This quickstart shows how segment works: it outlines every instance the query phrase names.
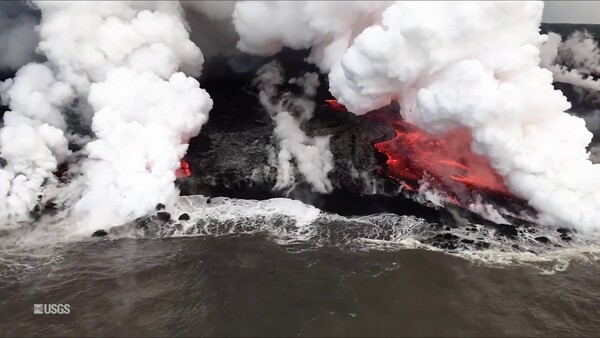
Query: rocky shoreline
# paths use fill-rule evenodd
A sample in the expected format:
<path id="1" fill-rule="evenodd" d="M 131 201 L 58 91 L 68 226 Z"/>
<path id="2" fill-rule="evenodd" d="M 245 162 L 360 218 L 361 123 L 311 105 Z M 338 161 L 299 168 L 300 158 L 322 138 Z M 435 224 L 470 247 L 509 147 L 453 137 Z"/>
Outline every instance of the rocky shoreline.
<path id="1" fill-rule="evenodd" d="M 482 249 L 489 247 L 489 243 L 460 237 L 453 230 L 459 228 L 474 232 L 470 226 L 462 224 L 455 215 L 458 211 L 461 220 L 484 225 L 499 235 L 513 240 L 526 233 L 542 244 L 555 245 L 572 240 L 566 230 L 560 229 L 557 241 L 535 235 L 536 229 L 524 220 L 510 219 L 512 225 L 499 224 L 485 219 L 473 212 L 463 209 L 435 207 L 417 202 L 406 191 L 402 192 L 399 184 L 385 176 L 385 155 L 378 153 L 373 143 L 391 138 L 395 133 L 392 127 L 364 116 L 359 117 L 349 113 L 336 111 L 324 103 L 329 97 L 326 80 L 323 76 L 315 98 L 317 103 L 313 117 L 302 125 L 308 136 L 330 136 L 330 147 L 335 163 L 329 176 L 334 190 L 327 194 L 316 193 L 300 176 L 292 190 L 275 190 L 277 170 L 270 162 L 277 145 L 273 120 L 259 102 L 256 89 L 252 83 L 258 68 L 275 59 L 282 64 L 287 79 L 318 70 L 304 63 L 305 52 L 286 50 L 273 57 L 265 58 L 242 55 L 212 58 L 207 61 L 204 73 L 200 80 L 203 86 L 211 95 L 215 104 L 208 121 L 203 127 L 199 136 L 192 139 L 186 156 L 192 175 L 175 181 L 183 195 L 200 195 L 262 200 L 279 197 L 296 199 L 325 211 L 344 216 L 365 215 L 388 212 L 400 215 L 413 215 L 434 224 L 435 234 L 425 242 L 442 249 L 452 250 L 463 247 Z M 177 227 L 179 215 L 156 214 L 136 221 L 135 226 L 144 233 L 161 233 L 156 229 Z M 591 102 L 581 101 L 577 91 L 568 85 L 556 84 L 574 102 L 574 110 L 586 108 Z M 39 206 L 31 213 L 34 219 L 55 211 L 56 207 L 51 201 Z M 387 237 L 385 230 L 372 232 L 374 239 Z M 110 232 L 99 229 L 95 237 L 110 236 Z M 394 114 L 393 108 L 385 113 Z"/>

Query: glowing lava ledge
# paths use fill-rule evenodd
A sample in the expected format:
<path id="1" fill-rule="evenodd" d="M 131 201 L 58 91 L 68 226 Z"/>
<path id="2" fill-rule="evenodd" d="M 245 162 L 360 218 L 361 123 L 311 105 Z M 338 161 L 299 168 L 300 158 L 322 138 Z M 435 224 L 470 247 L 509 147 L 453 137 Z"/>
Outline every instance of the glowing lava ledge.
<path id="1" fill-rule="evenodd" d="M 191 172 L 190 167 L 188 163 L 185 158 L 182 158 L 180 161 L 180 166 L 176 171 L 176 177 L 179 178 L 183 178 L 191 176 Z"/>
<path id="2" fill-rule="evenodd" d="M 458 204 L 462 204 L 475 195 L 479 195 L 504 199 L 517 200 L 508 190 L 504 184 L 502 177 L 495 172 L 487 158 L 473 153 L 471 149 L 471 135 L 467 129 L 458 129 L 443 135 L 433 136 L 421 129 L 402 120 L 400 116 L 392 117 L 374 110 L 365 116 L 372 118 L 392 126 L 396 134 L 394 138 L 373 144 L 377 150 L 387 156 L 387 176 L 398 182 L 411 191 L 416 190 L 419 183 L 425 181 L 435 188 L 448 194 L 451 200 Z M 343 105 L 334 100 L 327 100 L 327 105 L 331 108 L 338 111 L 346 111 Z"/>
<path id="3" fill-rule="evenodd" d="M 402 120 L 400 116 L 390 116 L 379 111 L 375 111 L 367 114 L 366 116 L 392 126 L 395 131 L 395 135 L 392 139 L 374 143 L 375 148 L 387 157 L 386 163 L 387 171 L 383 173 L 409 190 L 415 191 L 421 182 L 426 182 L 436 189 L 447 193 L 451 202 L 463 205 L 476 195 L 499 198 L 525 204 L 510 193 L 504 184 L 502 177 L 495 172 L 487 158 L 473 153 L 471 149 L 472 136 L 467 129 L 458 129 L 442 135 L 433 136 L 421 129 Z M 176 178 L 183 178 L 191 176 L 190 166 L 184 157 L 180 162 L 180 166 L 176 173 Z M 340 112 L 347 112 L 344 106 L 330 98 L 324 106 Z"/>

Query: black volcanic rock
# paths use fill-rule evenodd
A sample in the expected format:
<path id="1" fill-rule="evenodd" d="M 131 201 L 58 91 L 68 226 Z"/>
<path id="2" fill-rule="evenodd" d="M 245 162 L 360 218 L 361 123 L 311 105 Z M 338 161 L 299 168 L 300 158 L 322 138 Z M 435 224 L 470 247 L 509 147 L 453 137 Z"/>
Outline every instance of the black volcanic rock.
<path id="1" fill-rule="evenodd" d="M 513 238 L 514 238 L 518 235 L 518 231 L 516 227 L 511 225 L 501 224 L 496 225 L 496 227 L 498 234 L 508 237 Z"/>
<path id="2" fill-rule="evenodd" d="M 334 189 L 328 194 L 314 193 L 301 175 L 296 177 L 297 184 L 291 192 L 273 190 L 277 180 L 277 170 L 272 163 L 277 161 L 278 141 L 274 133 L 275 125 L 270 115 L 259 102 L 257 89 L 252 83 L 260 66 L 275 59 L 282 63 L 287 79 L 300 76 L 304 72 L 314 72 L 318 70 L 304 61 L 308 53 L 286 50 L 270 58 L 243 57 L 238 59 L 216 58 L 207 61 L 206 71 L 200 80 L 201 86 L 209 92 L 214 102 L 209 118 L 198 136 L 191 139 L 186 156 L 192 176 L 176 179 L 182 195 L 201 194 L 207 196 L 219 196 L 237 198 L 264 199 L 276 197 L 289 197 L 315 206 L 323 210 L 345 215 L 369 214 L 381 212 L 392 212 L 402 215 L 414 215 L 432 221 L 439 220 L 441 210 L 423 205 L 398 193 L 399 187 L 396 182 L 385 177 L 385 155 L 378 153 L 373 144 L 383 140 L 391 139 L 395 134 L 392 126 L 366 115 L 359 116 L 346 112 L 336 111 L 324 101 L 332 98 L 328 91 L 327 77 L 322 75 L 315 99 L 315 110 L 311 119 L 303 123 L 301 127 L 308 136 L 329 136 L 331 150 L 334 160 L 334 167 L 328 175 Z M 398 105 L 379 110 L 380 114 L 398 114 Z M 284 85 L 282 91 L 289 90 L 297 95 L 297 87 Z M 512 227 L 503 231 L 516 237 L 516 230 Z M 451 228 L 457 227 L 452 221 L 446 224 Z"/>
<path id="3" fill-rule="evenodd" d="M 190 218 L 189 214 L 185 213 L 184 213 L 180 215 L 178 219 L 179 220 L 189 220 Z"/>
<path id="4" fill-rule="evenodd" d="M 314 117 L 306 123 L 306 129 L 309 136 L 324 136 L 331 135 L 330 142 L 330 149 L 334 157 L 335 165 L 329 176 L 334 187 L 345 187 L 351 190 L 360 188 L 352 174 L 356 172 L 364 172 L 373 173 L 377 168 L 378 162 L 376 156 L 376 151 L 373 144 L 378 141 L 389 139 L 395 135 L 392 127 L 376 121 L 366 116 L 357 116 L 350 113 L 338 112 L 331 109 L 322 108 L 316 110 Z M 390 109 L 389 114 L 395 113 Z"/>
<path id="5" fill-rule="evenodd" d="M 92 235 L 92 237 L 103 237 L 108 235 L 108 234 L 105 230 L 99 229 L 101 230 L 96 230 Z"/>
<path id="6" fill-rule="evenodd" d="M 565 233 L 564 233 L 560 235 L 561 240 L 566 241 L 571 241 L 572 239 L 572 237 L 571 237 Z"/>
<path id="7" fill-rule="evenodd" d="M 287 50 L 271 58 L 250 61 L 246 60 L 244 66 L 232 66 L 235 62 L 224 58 L 211 60 L 201 80 L 202 87 L 212 94 L 214 107 L 199 136 L 192 139 L 186 156 L 192 175 L 177 181 L 182 195 L 201 194 L 209 196 L 222 196 L 261 199 L 285 196 L 302 200 L 321 207 L 340 203 L 333 200 L 333 194 L 325 195 L 314 193 L 301 176 L 296 177 L 299 183 L 291 193 L 273 190 L 277 179 L 277 170 L 272 164 L 277 155 L 278 141 L 274 133 L 274 121 L 258 101 L 258 90 L 251 84 L 258 68 L 274 58 L 283 64 L 287 79 L 299 76 L 306 71 L 317 72 L 316 68 L 304 62 L 307 53 Z M 321 83 L 314 101 L 316 106 L 313 117 L 301 126 L 308 136 L 330 136 L 330 149 L 334 158 L 334 168 L 328 175 L 334 189 L 360 195 L 364 190 L 361 172 L 374 177 L 380 160 L 372 143 L 390 138 L 395 134 L 392 128 L 370 118 L 333 110 L 324 101 L 330 98 L 326 76 L 320 76 Z M 290 92 L 298 89 L 290 86 Z"/>
<path id="8" fill-rule="evenodd" d="M 163 221 L 167 221 L 171 219 L 171 217 L 170 213 L 163 211 L 159 211 L 161 212 L 157 212 L 156 216 L 158 220 Z"/>
<path id="9" fill-rule="evenodd" d="M 39 204 L 38 204 L 34 206 L 34 207 L 29 213 L 29 215 L 33 220 L 38 221 L 42 216 L 42 210 Z"/>
<path id="10" fill-rule="evenodd" d="M 165 205 L 161 203 L 160 203 L 156 205 L 156 210 L 158 211 L 163 210 L 165 209 Z"/>

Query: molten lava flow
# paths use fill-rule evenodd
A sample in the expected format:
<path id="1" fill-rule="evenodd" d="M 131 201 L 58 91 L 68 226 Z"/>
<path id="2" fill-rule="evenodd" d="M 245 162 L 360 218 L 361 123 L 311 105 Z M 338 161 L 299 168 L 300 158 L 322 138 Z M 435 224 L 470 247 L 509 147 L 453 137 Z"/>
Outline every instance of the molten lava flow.
<path id="1" fill-rule="evenodd" d="M 176 171 L 176 177 L 178 178 L 182 178 L 191 176 L 191 172 L 190 167 L 186 160 L 183 157 L 180 161 L 180 169 L 179 167 Z"/>
<path id="2" fill-rule="evenodd" d="M 472 138 L 470 132 L 466 129 L 459 129 L 440 136 L 432 136 L 419 128 L 404 121 L 399 117 L 395 118 L 379 115 L 375 112 L 368 114 L 372 117 L 390 124 L 394 127 L 396 135 L 393 139 L 376 143 L 375 146 L 379 151 L 387 156 L 388 175 L 396 180 L 403 182 L 417 182 L 425 178 L 430 183 L 437 188 L 456 196 L 464 196 L 464 192 L 469 192 L 469 196 L 475 192 L 507 197 L 512 196 L 505 186 L 501 177 L 495 172 L 487 158 L 474 154 L 471 149 Z M 414 189 L 411 185 L 407 185 L 410 190 Z"/>
<path id="3" fill-rule="evenodd" d="M 471 149 L 472 136 L 467 129 L 458 129 L 441 136 L 433 136 L 417 127 L 402 120 L 399 116 L 393 117 L 383 114 L 383 110 L 369 113 L 367 116 L 393 126 L 396 133 L 395 137 L 390 140 L 379 142 L 375 144 L 376 149 L 387 156 L 387 175 L 400 183 L 405 188 L 411 191 L 417 190 L 419 180 L 424 180 L 438 189 L 449 193 L 451 199 L 458 203 L 457 197 L 468 197 L 476 193 L 501 197 L 513 197 L 504 184 L 502 178 L 495 172 L 487 158 L 474 154 Z M 335 100 L 326 100 L 326 105 L 332 109 L 341 112 L 346 112 L 346 108 Z"/>
<path id="4" fill-rule="evenodd" d="M 329 99 L 325 100 L 326 104 L 322 106 L 331 108 L 336 111 L 341 112 L 347 112 L 347 111 L 344 105 L 340 104 L 337 100 L 333 99 Z"/>

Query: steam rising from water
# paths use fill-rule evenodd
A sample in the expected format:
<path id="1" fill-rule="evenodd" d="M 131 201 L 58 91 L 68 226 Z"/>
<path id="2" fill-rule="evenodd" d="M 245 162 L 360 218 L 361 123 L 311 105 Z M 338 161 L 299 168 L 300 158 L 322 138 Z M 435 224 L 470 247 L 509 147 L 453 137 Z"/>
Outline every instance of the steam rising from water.
<path id="1" fill-rule="evenodd" d="M 576 31 L 563 42 L 560 35 L 552 32 L 548 34 L 548 40 L 543 46 L 541 50 L 541 64 L 553 72 L 555 81 L 567 83 L 595 91 L 600 91 L 600 80 L 594 78 L 591 76 L 600 74 L 600 49 L 597 43 L 588 32 Z"/>
<path id="2" fill-rule="evenodd" d="M 4 126 L 0 131 L 0 148 L 6 164 L 0 171 L 0 219 L 7 221 L 15 221 L 27 218 L 29 212 L 37 203 L 37 196 L 45 180 L 53 179 L 52 173 L 60 162 L 64 161 L 70 152 L 65 134 L 66 123 L 59 109 L 73 98 L 73 90 L 69 85 L 56 79 L 50 68 L 42 64 L 30 64 L 23 67 L 17 72 L 16 77 L 1 84 L 2 104 L 10 105 L 11 110 L 4 114 Z"/>
<path id="3" fill-rule="evenodd" d="M 23 69 L 37 69 L 47 80 L 40 99 L 57 121 L 59 115 L 55 110 L 75 99 L 89 102 L 89 110 L 94 111 L 91 126 L 95 139 L 86 146 L 82 154 L 87 158 L 81 163 L 86 187 L 75 208 L 84 225 L 96 227 L 118 224 L 146 214 L 158 203 L 168 201 L 177 195 L 174 183 L 174 172 L 187 148 L 186 142 L 198 133 L 212 106 L 212 101 L 196 80 L 177 71 L 183 70 L 192 75 L 199 75 L 203 61 L 202 53 L 190 40 L 179 4 L 175 2 L 40 2 L 35 3 L 43 13 L 39 28 L 40 40 L 39 49 L 48 59 L 47 65 L 30 65 Z M 24 140 L 3 128 L 2 153 L 8 164 L 4 171 L 3 191 L 9 201 L 22 194 L 18 210 L 13 203 L 4 207 L 4 213 L 29 209 L 40 185 L 64 158 L 65 143 L 61 128 L 65 125 L 48 120 L 49 113 L 27 104 L 28 96 L 17 94 L 39 85 L 36 78 L 21 70 L 14 81 L 6 84 L 11 112 L 7 113 L 8 119 L 17 114 L 32 116 L 29 120 L 16 122 L 21 130 L 34 123 L 41 130 L 50 130 L 52 138 L 43 136 L 36 146 L 20 147 L 21 156 L 34 152 L 30 148 L 41 149 L 45 142 L 47 150 L 25 165 L 31 173 L 18 168 L 19 156 L 11 156 L 7 149 L 15 149 Z M 58 152 L 56 144 L 63 147 Z"/>
<path id="4" fill-rule="evenodd" d="M 285 46 L 297 49 L 311 48 L 309 60 L 329 74 L 330 92 L 352 112 L 360 115 L 398 100 L 402 117 L 432 133 L 440 133 L 464 126 L 472 132 L 474 152 L 487 156 L 512 192 L 525 199 L 540 212 L 539 223 L 591 232 L 599 231 L 600 203 L 600 166 L 591 163 L 586 148 L 592 137 L 582 119 L 564 113 L 571 107 L 563 95 L 552 87 L 553 78 L 597 90 L 597 80 L 582 77 L 598 70 L 597 50 L 586 36 L 574 36 L 562 44 L 553 34 L 540 54 L 545 38 L 539 31 L 543 2 L 313 2 L 253 1 L 185 5 L 221 21 L 230 17 L 240 38 L 237 45 L 242 52 L 271 56 Z M 34 3 L 41 11 L 38 51 L 49 61 L 26 65 L 0 87 L 3 103 L 9 105 L 0 134 L 0 147 L 5 164 L 0 171 L 0 218 L 9 222 L 27 217 L 44 185 L 55 180 L 52 173 L 60 162 L 70 161 L 83 186 L 74 209 L 84 228 L 119 224 L 147 214 L 159 202 L 171 203 L 177 195 L 174 173 L 191 137 L 198 134 L 213 104 L 209 96 L 191 76 L 199 76 L 204 59 L 201 51 L 191 40 L 181 5 L 177 2 L 38 2 Z M 312 115 L 316 73 L 294 81 L 305 89 L 305 97 L 293 100 L 298 113 L 262 94 L 261 100 L 276 122 L 275 134 L 279 141 L 278 168 L 278 188 L 293 186 L 293 161 L 314 190 L 323 193 L 332 190 L 327 176 L 333 162 L 327 138 L 309 138 L 300 126 Z M 64 113 L 75 108 L 94 134 L 75 130 L 66 124 Z M 31 22 L 0 18 L 0 23 L 30 39 Z M 575 63 L 569 71 L 554 64 L 563 50 L 573 50 Z M 5 67 L 19 66 L 0 51 Z M 80 152 L 69 150 L 68 143 L 86 144 Z M 275 83 L 260 82 L 265 88 L 283 83 L 275 73 Z"/>
<path id="5" fill-rule="evenodd" d="M 473 150 L 490 158 L 493 166 L 504 178 L 512 192 L 525 199 L 540 212 L 539 222 L 556 226 L 569 226 L 582 231 L 597 232 L 600 213 L 600 166 L 591 164 L 586 148 L 592 137 L 583 120 L 564 112 L 571 107 L 563 95 L 552 87 L 552 73 L 540 67 L 539 49 L 546 38 L 538 33 L 543 7 L 543 2 L 396 2 L 389 7 L 353 40 L 352 44 L 332 62 L 329 76 L 331 93 L 352 112 L 360 114 L 382 107 L 394 100 L 400 101 L 402 117 L 434 134 L 465 126 L 473 133 Z M 284 2 L 271 5 L 254 3 L 236 7 L 234 15 L 236 26 L 241 37 L 240 46 L 265 46 L 264 53 L 273 52 L 270 36 L 265 35 L 264 44 L 256 41 L 260 37 L 248 34 L 249 26 L 239 22 L 239 18 L 273 12 L 259 10 L 268 7 L 277 11 L 274 17 L 284 17 L 293 9 Z M 331 36 L 330 32 L 311 30 L 316 22 L 298 15 L 304 25 L 293 31 L 303 37 L 293 40 L 282 39 L 284 44 L 293 48 L 312 46 L 318 50 L 322 41 Z M 310 13 L 311 4 L 296 5 L 295 13 Z M 345 26 L 347 36 L 353 35 L 353 26 Z"/>
<path id="6" fill-rule="evenodd" d="M 333 65 L 337 64 L 356 36 L 367 27 L 378 21 L 383 10 L 394 2 L 388 1 L 372 1 L 368 2 L 356 1 L 314 1 L 298 2 L 276 1 L 248 1 L 238 3 L 233 13 L 233 21 L 240 38 L 237 45 L 240 50 L 245 52 L 262 55 L 271 55 L 276 53 L 285 46 L 297 49 L 312 48 L 309 60 L 315 63 L 324 71 L 328 71 Z"/>
<path id="7" fill-rule="evenodd" d="M 302 77 L 290 79 L 289 83 L 298 85 L 303 91 L 305 97 L 295 97 L 289 93 L 280 98 L 278 88 L 284 83 L 283 68 L 274 60 L 258 70 L 255 82 L 260 90 L 259 96 L 262 104 L 272 117 L 276 125 L 274 131 L 279 143 L 279 150 L 277 156 L 277 182 L 274 189 L 291 189 L 296 182 L 296 170 L 302 175 L 315 191 L 322 193 L 330 192 L 333 188 L 331 183 L 327 176 L 333 168 L 333 156 L 329 148 L 329 136 L 308 137 L 300 125 L 312 117 L 315 106 L 314 98 L 319 83 L 318 74 L 312 73 L 306 73 Z M 297 170 L 293 162 L 297 162 Z"/>

